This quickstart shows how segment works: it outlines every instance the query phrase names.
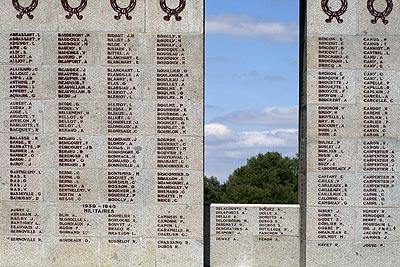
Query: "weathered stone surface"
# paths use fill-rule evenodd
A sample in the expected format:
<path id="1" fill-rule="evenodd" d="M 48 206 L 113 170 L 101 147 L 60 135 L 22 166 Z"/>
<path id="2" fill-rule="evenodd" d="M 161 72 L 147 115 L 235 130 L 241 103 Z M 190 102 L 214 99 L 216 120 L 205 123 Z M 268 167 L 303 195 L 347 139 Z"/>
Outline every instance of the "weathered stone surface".
<path id="1" fill-rule="evenodd" d="M 173 16 L 168 20 L 164 19 L 168 12 L 162 9 L 164 1 L 124 0 L 15 0 L 5 2 L 0 11 L 0 115 L 0 210 L 3 215 L 0 219 L 0 266 L 55 267 L 123 266 L 128 267 L 203 267 L 203 97 L 204 70 L 203 53 L 203 0 L 188 1 L 177 17 Z M 173 9 L 179 5 L 179 0 L 166 0 L 166 4 Z"/>
<path id="2" fill-rule="evenodd" d="M 303 49 L 304 61 L 302 72 L 303 79 L 300 108 L 300 202 L 302 206 L 301 214 L 302 266 L 373 266 L 382 265 L 392 267 L 400 265 L 400 261 L 397 255 L 400 251 L 398 223 L 399 196 L 399 133 L 398 128 L 400 101 L 398 88 L 400 61 L 398 57 L 400 32 L 397 23 L 400 17 L 397 1 L 344 1 L 307 1 L 304 6 L 306 15 Z"/>
<path id="3" fill-rule="evenodd" d="M 210 220 L 211 224 L 210 241 L 210 266 L 217 267 L 237 267 L 241 266 L 254 267 L 299 266 L 300 241 L 299 236 L 299 205 L 261 205 L 219 204 L 212 204 L 210 210 Z"/>

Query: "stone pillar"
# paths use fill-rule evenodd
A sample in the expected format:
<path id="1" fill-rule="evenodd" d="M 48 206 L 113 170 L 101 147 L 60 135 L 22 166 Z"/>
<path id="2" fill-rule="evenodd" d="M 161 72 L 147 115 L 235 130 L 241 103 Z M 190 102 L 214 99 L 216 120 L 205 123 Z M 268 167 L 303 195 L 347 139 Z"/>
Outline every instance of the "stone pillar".
<path id="1" fill-rule="evenodd" d="M 379 266 L 394 267 L 400 265 L 400 200 L 399 196 L 400 184 L 400 144 L 399 140 L 400 102 L 399 86 L 400 72 L 400 14 L 400 1 L 348 0 L 333 1 L 324 0 L 320 1 L 303 1 L 305 19 L 304 32 L 302 78 L 300 128 L 300 185 L 302 212 L 302 266 L 312 267 L 317 266 L 361 266 L 366 267 Z"/>
<path id="2" fill-rule="evenodd" d="M 0 266 L 87 266 L 203 267 L 203 27 L 203 1 L 166 0 L 13 0 L 4 2 L 0 12 L 0 113 L 2 120 L 0 129 Z"/>

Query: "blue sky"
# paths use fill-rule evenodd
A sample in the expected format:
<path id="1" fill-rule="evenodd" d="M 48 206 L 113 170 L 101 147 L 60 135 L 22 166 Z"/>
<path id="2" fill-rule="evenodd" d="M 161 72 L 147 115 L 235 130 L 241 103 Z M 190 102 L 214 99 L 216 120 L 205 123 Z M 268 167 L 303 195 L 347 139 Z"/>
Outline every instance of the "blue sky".
<path id="1" fill-rule="evenodd" d="M 247 158 L 270 151 L 277 151 L 286 156 L 294 156 L 297 152 L 298 83 L 298 0 L 206 0 L 206 103 L 205 132 L 206 136 L 205 157 L 205 175 L 210 176 L 216 176 L 223 182 L 236 168 L 246 164 Z"/>

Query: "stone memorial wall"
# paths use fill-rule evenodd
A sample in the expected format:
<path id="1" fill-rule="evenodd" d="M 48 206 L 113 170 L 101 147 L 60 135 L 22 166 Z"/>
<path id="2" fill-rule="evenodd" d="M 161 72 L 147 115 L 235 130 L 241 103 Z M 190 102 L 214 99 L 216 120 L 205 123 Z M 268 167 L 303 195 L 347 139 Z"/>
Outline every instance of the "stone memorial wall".
<path id="1" fill-rule="evenodd" d="M 299 205 L 251 205 L 229 204 L 212 204 L 210 210 L 210 267 L 294 267 L 299 266 L 300 252 L 299 223 Z"/>
<path id="2" fill-rule="evenodd" d="M 0 266 L 88 267 L 92 266 L 195 267 L 203 266 L 203 0 L 11 0 L 3 2 L 0 11 L 0 115 L 2 120 L 0 128 Z"/>
<path id="3" fill-rule="evenodd" d="M 376 266 L 395 267 L 400 265 L 400 130 L 400 0 L 354 0 L 323 1 L 303 1 L 306 13 L 304 40 L 303 88 L 301 92 L 300 114 L 300 184 L 302 212 L 302 266 L 312 267 L 357 266 L 369 267 Z"/>

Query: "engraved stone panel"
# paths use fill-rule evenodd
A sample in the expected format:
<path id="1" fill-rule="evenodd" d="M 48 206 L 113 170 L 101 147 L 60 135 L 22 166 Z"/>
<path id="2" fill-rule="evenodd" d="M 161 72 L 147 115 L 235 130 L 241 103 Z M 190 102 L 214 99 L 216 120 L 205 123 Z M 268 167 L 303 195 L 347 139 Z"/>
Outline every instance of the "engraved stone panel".
<path id="1" fill-rule="evenodd" d="M 400 35 L 398 24 L 400 17 L 400 2 L 396 0 L 360 0 L 354 1 L 342 0 L 334 1 L 323 0 L 319 1 L 304 1 L 303 11 L 306 17 L 302 47 L 304 63 L 300 72 L 304 80 L 301 90 L 300 172 L 299 178 L 302 223 L 301 238 L 301 263 L 303 267 L 324 266 L 357 266 L 370 267 L 380 265 L 391 267 L 399 266 L 400 243 L 398 223 L 399 196 L 399 139 L 400 103 L 398 86 L 400 75 L 399 45 Z"/>
<path id="2" fill-rule="evenodd" d="M 0 122 L 0 210 L 3 215 L 0 219 L 0 267 L 20 266 L 39 267 L 121 267 L 203 267 L 203 116 L 204 58 L 203 1 L 169 0 L 11 0 L 4 2 L 0 14 Z"/>
<path id="3" fill-rule="evenodd" d="M 210 266 L 217 267 L 241 267 L 239 266 L 258 267 L 299 266 L 300 255 L 299 222 L 300 217 L 299 212 L 299 205 L 266 205 L 222 204 L 212 204 L 210 208 Z"/>

